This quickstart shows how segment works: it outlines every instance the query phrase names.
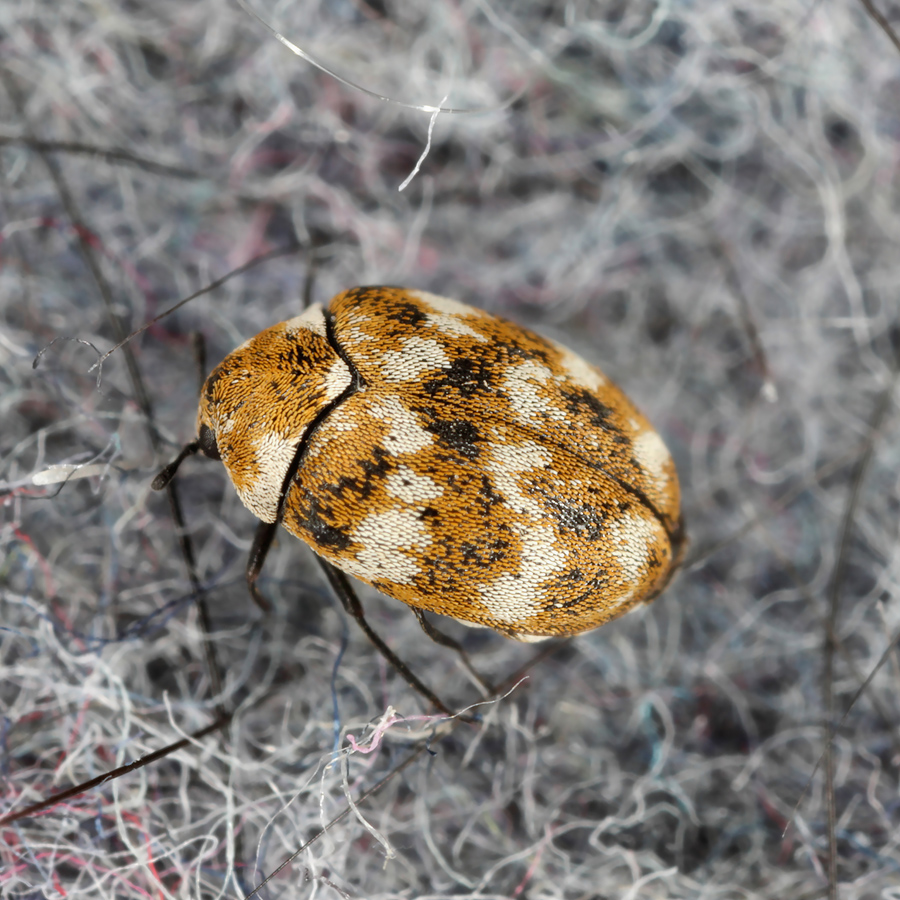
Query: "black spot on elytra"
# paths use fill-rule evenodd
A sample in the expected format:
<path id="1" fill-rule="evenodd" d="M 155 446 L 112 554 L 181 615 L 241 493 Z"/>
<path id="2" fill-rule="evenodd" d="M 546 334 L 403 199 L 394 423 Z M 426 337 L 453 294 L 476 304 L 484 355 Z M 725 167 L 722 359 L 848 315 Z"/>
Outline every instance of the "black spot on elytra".
<path id="1" fill-rule="evenodd" d="M 583 503 L 576 503 L 550 496 L 545 496 L 541 498 L 542 505 L 553 515 L 557 529 L 560 533 L 573 532 L 581 539 L 587 541 L 596 541 L 604 539 L 606 518 L 602 510 Z"/>
<path id="2" fill-rule="evenodd" d="M 289 398 L 282 384 L 273 378 L 269 383 L 269 386 L 277 399 L 283 403 Z"/>
<path id="3" fill-rule="evenodd" d="M 490 542 L 477 544 L 468 542 L 459 543 L 459 550 L 465 565 L 480 568 L 489 568 L 497 563 L 504 561 L 508 555 L 509 543 L 501 539 L 497 539 Z"/>
<path id="4" fill-rule="evenodd" d="M 284 357 L 284 369 L 289 369 L 294 377 L 305 377 L 309 375 L 309 361 L 299 345 L 291 347 Z"/>
<path id="5" fill-rule="evenodd" d="M 327 514 L 328 510 L 321 507 L 318 499 L 312 499 L 305 511 L 297 516 L 297 524 L 309 533 L 315 544 L 320 547 L 335 551 L 345 550 L 350 545 L 350 540 L 343 530 L 332 525 L 323 518 L 323 513 Z"/>
<path id="6" fill-rule="evenodd" d="M 421 572 L 416 578 L 416 584 L 421 588 L 426 585 L 431 592 L 438 591 L 442 594 L 449 594 L 456 590 L 459 580 L 459 567 L 453 561 L 457 543 L 452 538 L 444 537 L 432 544 L 432 554 L 421 557 Z"/>
<path id="7" fill-rule="evenodd" d="M 476 426 L 470 422 L 459 419 L 453 419 L 445 420 L 434 418 L 425 426 L 425 430 L 437 437 L 440 443 L 468 459 L 476 459 L 480 454 L 481 450 L 477 445 L 483 440 Z"/>
<path id="8" fill-rule="evenodd" d="M 359 286 L 351 289 L 347 292 L 350 298 L 355 301 L 361 301 L 371 298 L 384 301 L 384 287 L 380 286 Z"/>
<path id="9" fill-rule="evenodd" d="M 573 588 L 577 585 L 579 590 L 577 594 L 564 601 L 558 601 L 558 607 L 555 602 L 552 610 L 557 612 L 562 611 L 571 616 L 579 616 L 583 614 L 585 605 L 592 606 L 598 597 L 602 597 L 608 589 L 608 579 L 605 573 L 599 573 L 589 580 L 585 580 L 583 572 L 578 569 L 573 569 L 561 576 L 560 580 L 568 583 Z"/>
<path id="10" fill-rule="evenodd" d="M 363 470 L 364 474 L 364 480 L 366 487 L 370 490 L 373 482 L 382 480 L 387 473 L 392 470 L 393 466 L 388 453 L 380 447 L 372 447 L 372 458 L 358 460 L 358 463 Z M 368 495 L 368 489 L 364 495 Z"/>
<path id="11" fill-rule="evenodd" d="M 441 371 L 440 375 L 422 383 L 423 390 L 433 397 L 444 397 L 458 395 L 469 398 L 478 393 L 492 391 L 492 373 L 495 369 L 488 360 L 482 359 L 477 361 L 467 358 L 460 358 L 453 361 L 450 367 Z"/>
<path id="12" fill-rule="evenodd" d="M 502 363 L 506 363 L 516 360 L 537 361 L 545 365 L 549 362 L 550 358 L 549 354 L 545 351 L 535 347 L 530 347 L 526 348 L 518 344 L 511 341 L 499 341 L 491 346 L 496 352 L 498 357 Z"/>
<path id="13" fill-rule="evenodd" d="M 379 447 L 373 447 L 371 459 L 356 459 L 356 464 L 362 471 L 362 477 L 352 476 L 344 476 L 335 484 L 324 485 L 322 489 L 337 498 L 342 498 L 351 493 L 355 499 L 366 499 L 393 469 L 394 465 L 386 451 Z"/>
<path id="14" fill-rule="evenodd" d="M 392 305 L 391 311 L 385 314 L 385 318 L 413 328 L 416 328 L 427 321 L 427 314 L 414 304 L 405 302 L 397 302 Z"/>
<path id="15" fill-rule="evenodd" d="M 610 423 L 610 418 L 614 415 L 614 411 L 599 400 L 595 395 L 584 389 L 577 389 L 562 392 L 562 396 L 565 402 L 567 411 L 574 421 L 587 421 L 593 426 L 608 432 L 619 433 L 619 429 Z"/>
<path id="16" fill-rule="evenodd" d="M 478 490 L 477 497 L 483 516 L 486 518 L 490 516 L 494 507 L 505 504 L 505 499 L 502 495 L 495 492 L 489 476 L 482 474 L 481 479 L 481 485 Z"/>

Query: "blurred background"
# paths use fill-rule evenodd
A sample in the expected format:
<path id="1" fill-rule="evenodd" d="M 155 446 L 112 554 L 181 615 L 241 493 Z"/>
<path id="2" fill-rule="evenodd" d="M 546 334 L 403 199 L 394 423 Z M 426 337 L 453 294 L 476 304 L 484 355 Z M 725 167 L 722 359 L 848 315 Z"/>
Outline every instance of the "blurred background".
<path id="1" fill-rule="evenodd" d="M 447 295 L 531 326 L 574 347 L 621 385 L 659 429 L 680 468 L 690 563 L 655 604 L 563 646 L 506 697 L 480 709 L 482 720 L 441 737 L 426 705 L 378 655 L 333 599 L 307 547 L 282 532 L 260 582 L 275 611 L 265 618 L 248 599 L 243 571 L 255 525 L 216 462 L 189 459 L 176 481 L 202 585 L 231 724 L 159 761 L 1 829 L 0 892 L 5 898 L 244 897 L 322 826 L 419 748 L 413 762 L 285 867 L 259 892 L 262 897 L 694 898 L 900 898 L 900 659 L 889 647 L 899 628 L 898 427 L 893 381 L 900 329 L 900 52 L 859 1 L 695 2 L 362 0 L 254 2 L 253 11 L 345 82 L 299 58 L 234 1 L 6 0 L 0 7 L 0 774 L 3 814 L 163 747 L 216 718 L 204 636 L 166 495 L 150 492 L 151 478 L 194 433 L 199 379 L 191 335 L 205 336 L 209 368 L 247 337 L 302 310 L 305 289 L 319 302 L 354 284 L 398 284 Z M 360 588 L 371 622 L 424 680 L 460 709 L 480 696 L 453 654 L 430 643 L 403 605 Z M 528 663 L 536 648 L 442 622 L 496 682 Z M 182 308 L 105 361 L 99 386 L 91 365 L 125 333 L 255 257 L 291 246 Z M 835 735 L 831 765 L 818 765 L 831 721 Z M 881 0 L 881 14 L 900 27 L 900 6 Z M 390 706 L 402 718 L 373 733 Z M 845 718 L 865 679 L 882 665 Z"/>

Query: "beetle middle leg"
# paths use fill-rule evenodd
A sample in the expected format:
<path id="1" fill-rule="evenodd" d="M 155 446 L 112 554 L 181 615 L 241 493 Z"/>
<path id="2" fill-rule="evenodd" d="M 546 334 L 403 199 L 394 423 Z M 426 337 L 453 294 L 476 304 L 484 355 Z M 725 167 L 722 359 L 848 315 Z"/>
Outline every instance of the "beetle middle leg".
<path id="1" fill-rule="evenodd" d="M 354 618 L 369 639 L 389 663 L 407 682 L 410 686 L 424 697 L 443 713 L 450 716 L 454 715 L 451 709 L 422 682 L 371 627 L 366 619 L 362 606 L 346 575 L 316 554 L 316 559 L 322 567 L 332 589 L 339 598 L 346 611 Z M 254 601 L 265 614 L 271 612 L 271 605 L 259 590 L 257 582 L 279 524 L 260 522 L 257 527 L 247 564 L 246 577 L 249 590 Z M 491 688 L 472 666 L 464 649 L 453 639 L 443 634 L 425 619 L 419 610 L 414 610 L 423 629 L 434 641 L 457 651 L 467 669 L 483 689 L 490 695 Z M 468 717 L 461 717 L 465 721 L 475 721 Z"/>
<path id="2" fill-rule="evenodd" d="M 361 604 L 346 575 L 321 557 L 316 555 L 317 560 L 322 568 L 332 588 L 341 601 L 345 609 L 356 621 L 360 627 L 382 655 L 410 686 L 428 700 L 445 715 L 452 716 L 456 714 L 421 681 L 372 628 L 367 621 Z M 470 716 L 458 716 L 462 721 L 471 722 L 476 721 Z"/>

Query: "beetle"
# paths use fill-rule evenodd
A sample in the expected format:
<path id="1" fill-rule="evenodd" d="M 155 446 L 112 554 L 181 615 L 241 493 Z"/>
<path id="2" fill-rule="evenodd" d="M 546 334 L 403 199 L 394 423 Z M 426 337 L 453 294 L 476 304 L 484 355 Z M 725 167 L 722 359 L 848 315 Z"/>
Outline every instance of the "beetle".
<path id="1" fill-rule="evenodd" d="M 252 337 L 226 357 L 205 380 L 199 405 L 196 437 L 154 481 L 154 489 L 164 487 L 186 455 L 198 452 L 222 462 L 242 502 L 260 521 L 246 574 L 252 595 L 265 607 L 255 581 L 279 523 L 336 568 L 421 611 L 437 613 L 523 641 L 578 634 L 601 625 L 661 593 L 679 564 L 685 545 L 678 479 L 671 456 L 658 434 L 620 389 L 574 352 L 525 328 L 454 300 L 413 289 L 376 286 L 352 288 Z"/>

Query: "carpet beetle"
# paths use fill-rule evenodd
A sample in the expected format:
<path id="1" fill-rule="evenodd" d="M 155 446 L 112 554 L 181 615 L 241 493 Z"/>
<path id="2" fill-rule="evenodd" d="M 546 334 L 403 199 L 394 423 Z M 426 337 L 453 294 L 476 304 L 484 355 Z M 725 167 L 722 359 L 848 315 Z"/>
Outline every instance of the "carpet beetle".
<path id="1" fill-rule="evenodd" d="M 408 604 L 527 641 L 588 631 L 653 598 L 665 587 L 680 559 L 684 545 L 677 475 L 668 449 L 631 401 L 597 369 L 569 350 L 526 329 L 453 300 L 418 291 L 391 287 L 356 287 L 256 335 L 227 356 L 210 374 L 201 393 L 195 449 L 223 462 L 242 502 L 264 523 L 281 524 L 337 568 Z"/>

